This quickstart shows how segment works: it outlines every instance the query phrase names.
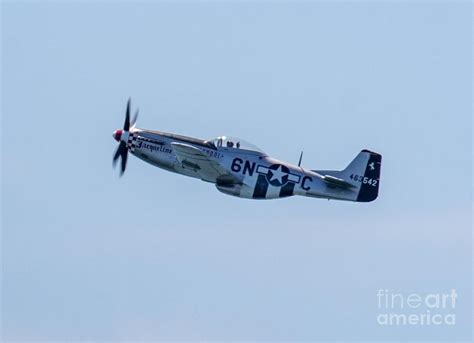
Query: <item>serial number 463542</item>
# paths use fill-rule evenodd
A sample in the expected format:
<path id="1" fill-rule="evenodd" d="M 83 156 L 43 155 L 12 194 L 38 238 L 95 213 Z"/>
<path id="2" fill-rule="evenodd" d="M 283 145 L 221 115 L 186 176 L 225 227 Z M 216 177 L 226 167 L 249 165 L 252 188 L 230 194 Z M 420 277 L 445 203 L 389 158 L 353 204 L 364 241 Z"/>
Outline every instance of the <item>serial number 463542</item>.
<path id="1" fill-rule="evenodd" d="M 364 183 L 362 184 L 367 184 L 374 187 L 377 185 L 378 182 L 379 181 L 371 178 L 365 177 L 359 175 L 351 174 L 350 177 L 350 179 L 355 180 L 353 181 Z"/>

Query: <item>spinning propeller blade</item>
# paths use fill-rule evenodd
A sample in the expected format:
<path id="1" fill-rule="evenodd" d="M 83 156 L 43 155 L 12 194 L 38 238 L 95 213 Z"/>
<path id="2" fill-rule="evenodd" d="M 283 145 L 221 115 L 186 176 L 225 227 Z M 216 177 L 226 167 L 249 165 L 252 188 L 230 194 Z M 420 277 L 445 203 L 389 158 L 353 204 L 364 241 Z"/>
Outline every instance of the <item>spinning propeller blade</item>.
<path id="1" fill-rule="evenodd" d="M 138 111 L 139 113 L 138 109 L 137 109 L 131 123 L 131 127 L 134 128 L 138 117 Z"/>
<path id="2" fill-rule="evenodd" d="M 113 166 L 115 167 L 120 156 L 121 159 L 121 163 L 120 176 L 122 176 L 125 171 L 127 162 L 128 154 L 128 150 L 127 145 L 125 141 L 121 140 L 123 133 L 129 133 L 131 127 L 134 128 L 138 115 L 138 109 L 136 112 L 131 122 L 130 117 L 130 112 L 131 100 L 129 97 L 127 104 L 126 112 L 125 117 L 125 121 L 123 126 L 123 130 L 116 130 L 113 135 L 114 139 L 115 139 L 120 143 L 114 154 L 113 159 Z"/>
<path id="3" fill-rule="evenodd" d="M 130 108 L 131 100 L 130 97 L 127 103 L 126 115 L 123 130 L 125 131 L 129 131 L 130 125 Z"/>

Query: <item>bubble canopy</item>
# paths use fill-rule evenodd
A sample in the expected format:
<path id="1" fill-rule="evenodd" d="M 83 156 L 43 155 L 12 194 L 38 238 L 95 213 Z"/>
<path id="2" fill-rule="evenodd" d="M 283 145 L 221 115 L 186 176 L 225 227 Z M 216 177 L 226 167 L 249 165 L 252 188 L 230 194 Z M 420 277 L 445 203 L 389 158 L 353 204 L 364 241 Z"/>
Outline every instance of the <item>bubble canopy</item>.
<path id="1" fill-rule="evenodd" d="M 221 136 L 207 141 L 206 142 L 214 145 L 215 147 L 220 148 L 220 147 L 237 149 L 253 151 L 264 154 L 263 150 L 252 144 L 242 139 L 237 137 L 225 136 Z"/>

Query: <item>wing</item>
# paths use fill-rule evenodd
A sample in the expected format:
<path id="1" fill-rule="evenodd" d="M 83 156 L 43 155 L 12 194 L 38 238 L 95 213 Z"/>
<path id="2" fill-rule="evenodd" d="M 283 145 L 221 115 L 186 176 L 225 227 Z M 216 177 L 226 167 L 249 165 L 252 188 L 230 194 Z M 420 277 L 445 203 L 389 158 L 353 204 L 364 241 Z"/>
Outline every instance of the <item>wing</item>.
<path id="1" fill-rule="evenodd" d="M 240 184 L 241 180 L 230 174 L 228 170 L 221 165 L 216 161 L 209 158 L 210 157 L 196 147 L 186 144 L 175 142 L 171 143 L 172 148 L 183 168 L 194 171 L 202 180 L 222 184 Z"/>

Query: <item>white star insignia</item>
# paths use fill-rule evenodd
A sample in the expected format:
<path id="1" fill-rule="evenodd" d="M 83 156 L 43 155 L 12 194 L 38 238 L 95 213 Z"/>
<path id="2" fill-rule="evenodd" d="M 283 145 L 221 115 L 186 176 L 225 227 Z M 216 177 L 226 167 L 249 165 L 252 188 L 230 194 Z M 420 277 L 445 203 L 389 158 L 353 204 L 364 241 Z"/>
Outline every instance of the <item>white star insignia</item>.
<path id="1" fill-rule="evenodd" d="M 280 164 L 279 166 L 276 170 L 272 170 L 272 176 L 270 180 L 271 183 L 273 181 L 277 179 L 280 184 L 283 183 L 283 177 L 287 174 L 281 171 L 282 167 Z"/>

